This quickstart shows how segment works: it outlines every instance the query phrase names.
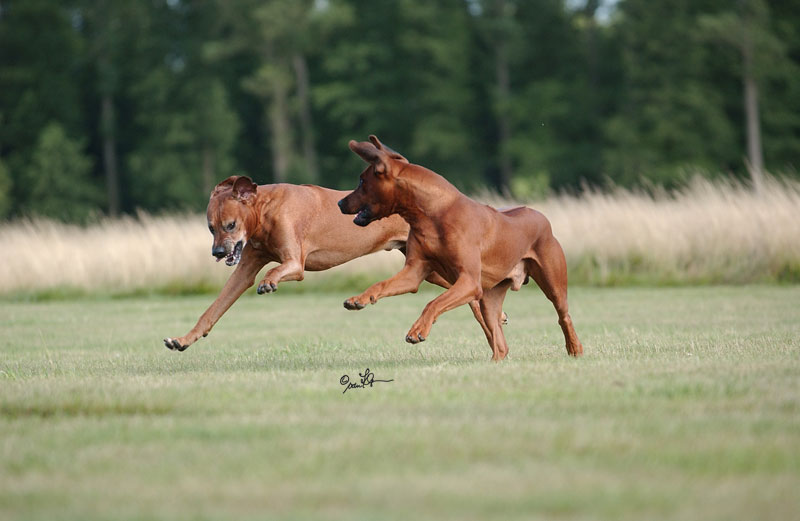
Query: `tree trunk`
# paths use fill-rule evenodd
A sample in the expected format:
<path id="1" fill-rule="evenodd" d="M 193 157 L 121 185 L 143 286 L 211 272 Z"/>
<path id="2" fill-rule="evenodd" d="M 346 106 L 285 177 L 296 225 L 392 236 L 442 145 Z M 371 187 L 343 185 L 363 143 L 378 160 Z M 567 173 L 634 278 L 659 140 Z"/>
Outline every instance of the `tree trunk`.
<path id="1" fill-rule="evenodd" d="M 498 131 L 498 159 L 499 163 L 497 187 L 502 193 L 509 190 L 512 171 L 511 161 L 507 149 L 508 144 L 511 138 L 511 126 L 508 115 L 508 109 L 510 102 L 510 81 L 508 61 L 504 42 L 497 41 L 495 51 L 496 111 Z M 499 4 L 502 14 L 504 2 L 500 0 Z"/>
<path id="2" fill-rule="evenodd" d="M 115 122 L 113 102 L 112 98 L 110 94 L 104 93 L 101 100 L 101 132 L 103 143 L 103 162 L 106 180 L 108 203 L 108 211 L 111 216 L 118 216 L 120 212 L 120 200 L 119 177 L 117 166 L 115 135 Z"/>
<path id="3" fill-rule="evenodd" d="M 273 79 L 271 105 L 269 111 L 269 115 L 271 131 L 271 144 L 273 159 L 273 169 L 274 183 L 287 182 L 291 156 L 291 140 L 287 96 L 287 87 L 282 78 L 277 77 Z"/>
<path id="4" fill-rule="evenodd" d="M 747 149 L 748 159 L 748 169 L 752 179 L 754 190 L 759 192 L 763 183 L 764 167 L 763 152 L 761 143 L 758 96 L 758 88 L 753 70 L 753 44 L 749 32 L 749 28 L 746 27 L 742 43 L 744 102 L 746 121 Z"/>
<path id="5" fill-rule="evenodd" d="M 596 16 L 597 9 L 599 8 L 599 0 L 587 0 L 583 13 L 588 24 L 586 43 L 587 61 L 589 82 L 591 87 L 590 92 L 594 97 L 599 82 L 598 77 L 599 68 L 598 49 L 598 30 Z"/>
<path id="6" fill-rule="evenodd" d="M 203 192 L 206 194 L 210 194 L 214 185 L 214 172 L 215 156 L 213 148 L 207 145 L 204 145 L 202 151 L 202 182 Z"/>
<path id="7" fill-rule="evenodd" d="M 319 176 L 317 161 L 314 143 L 314 132 L 309 91 L 309 82 L 307 64 L 304 56 L 297 52 L 293 57 L 293 63 L 297 85 L 297 94 L 299 98 L 303 153 L 309 182 L 314 183 L 318 182 Z"/>

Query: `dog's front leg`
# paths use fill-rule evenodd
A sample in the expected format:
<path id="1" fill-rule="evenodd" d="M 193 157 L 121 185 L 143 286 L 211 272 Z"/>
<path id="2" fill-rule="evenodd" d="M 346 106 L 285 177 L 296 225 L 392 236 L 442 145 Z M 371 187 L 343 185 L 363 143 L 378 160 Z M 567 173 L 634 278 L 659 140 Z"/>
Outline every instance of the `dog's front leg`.
<path id="1" fill-rule="evenodd" d="M 474 317 L 491 343 L 491 338 L 492 334 L 487 325 L 483 317 L 480 307 L 479 301 L 475 300 L 469 303 L 469 305 Z M 448 282 L 436 272 L 432 272 L 426 279 L 426 281 L 444 288 L 449 289 L 452 285 Z M 504 312 L 502 312 L 501 323 L 504 325 L 508 323 L 508 315 Z"/>
<path id="2" fill-rule="evenodd" d="M 415 262 L 409 263 L 408 260 L 402 270 L 392 277 L 371 286 L 359 296 L 352 297 L 344 302 L 344 308 L 351 310 L 357 310 L 362 309 L 369 303 L 374 304 L 380 299 L 385 297 L 416 292 L 419 286 L 426 277 L 430 274 L 430 270 L 426 263 L 422 262 Z"/>
<path id="3" fill-rule="evenodd" d="M 302 281 L 304 278 L 304 262 L 298 259 L 288 259 L 276 267 L 269 270 L 259 284 L 257 290 L 258 294 L 262 294 L 271 293 L 277 291 L 277 287 L 278 283 L 288 281 Z"/>
<path id="4" fill-rule="evenodd" d="M 240 262 L 224 286 L 220 294 L 208 309 L 202 314 L 194 328 L 183 337 L 175 338 L 165 338 L 164 342 L 167 348 L 174 350 L 183 351 L 200 338 L 206 336 L 218 320 L 245 291 L 254 284 L 256 275 L 266 262 L 255 255 L 250 246 L 246 245 Z"/>
<path id="5" fill-rule="evenodd" d="M 459 306 L 482 298 L 482 289 L 478 282 L 481 278 L 462 273 L 450 289 L 441 294 L 427 305 L 418 319 L 410 329 L 405 340 L 410 343 L 418 343 L 426 339 L 435 320 L 443 313 Z"/>

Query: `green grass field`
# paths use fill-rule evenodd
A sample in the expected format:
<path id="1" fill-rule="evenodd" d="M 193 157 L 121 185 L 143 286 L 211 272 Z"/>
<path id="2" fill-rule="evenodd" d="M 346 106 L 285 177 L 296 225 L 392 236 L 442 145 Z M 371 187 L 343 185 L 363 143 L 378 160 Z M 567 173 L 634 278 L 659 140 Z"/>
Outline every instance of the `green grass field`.
<path id="1" fill-rule="evenodd" d="M 176 298 L 163 297 L 39 302 L 0 301 L 0 520 L 181 519 L 456 519 L 643 519 L 708 520 L 797 519 L 800 506 L 800 287 L 757 286 L 745 287 L 572 289 L 571 312 L 587 353 L 581 360 L 568 359 L 553 309 L 536 288 L 528 287 L 508 297 L 510 360 L 494 365 L 482 333 L 465 307 L 442 316 L 427 342 L 411 347 L 402 338 L 433 292 L 391 298 L 357 313 L 341 308 L 346 293 L 253 295 L 240 300 L 209 335 L 183 353 L 168 352 L 160 339 L 185 333 L 212 299 L 207 296 Z M 341 375 L 353 377 L 368 367 L 378 378 L 395 380 L 342 394 Z"/>

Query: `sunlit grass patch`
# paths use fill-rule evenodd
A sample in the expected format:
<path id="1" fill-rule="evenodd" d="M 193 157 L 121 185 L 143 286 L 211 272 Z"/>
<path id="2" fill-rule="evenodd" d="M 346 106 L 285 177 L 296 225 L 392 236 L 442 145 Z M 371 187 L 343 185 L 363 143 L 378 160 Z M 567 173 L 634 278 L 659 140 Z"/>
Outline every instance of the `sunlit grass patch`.
<path id="1" fill-rule="evenodd" d="M 0 518 L 5 519 L 460 519 L 788 519 L 800 508 L 800 369 L 799 288 L 777 286 L 571 289 L 571 312 L 587 353 L 581 360 L 567 357 L 553 307 L 534 286 L 507 297 L 509 360 L 492 364 L 484 336 L 465 307 L 442 315 L 427 342 L 411 347 L 402 338 L 432 294 L 397 296 L 355 313 L 340 307 L 347 293 L 253 295 L 242 297 L 207 336 L 181 354 L 164 349 L 161 338 L 188 330 L 213 297 L 207 296 L 28 302 L 0 301 L 0 441 Z M 390 382 L 342 393 L 341 375 L 356 376 L 367 368 Z"/>

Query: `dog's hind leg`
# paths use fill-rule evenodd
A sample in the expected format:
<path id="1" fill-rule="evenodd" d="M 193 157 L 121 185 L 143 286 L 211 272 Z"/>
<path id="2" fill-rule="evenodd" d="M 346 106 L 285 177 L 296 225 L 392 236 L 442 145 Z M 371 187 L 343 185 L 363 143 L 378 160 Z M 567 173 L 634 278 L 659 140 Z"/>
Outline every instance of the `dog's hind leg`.
<path id="1" fill-rule="evenodd" d="M 503 360 L 508 355 L 508 348 L 502 327 L 503 315 L 502 307 L 507 292 L 510 286 L 511 282 L 506 280 L 494 287 L 483 292 L 483 298 L 479 301 L 482 314 L 487 327 L 487 331 L 486 335 L 493 353 L 492 360 L 497 361 Z"/>
<path id="2" fill-rule="evenodd" d="M 554 236 L 550 235 L 539 239 L 533 249 L 534 257 L 526 263 L 531 276 L 546 296 L 553 304 L 558 315 L 558 320 L 566 341 L 566 348 L 569 355 L 577 357 L 583 355 L 583 347 L 576 334 L 569 312 L 567 298 L 567 266 L 563 250 Z"/>

